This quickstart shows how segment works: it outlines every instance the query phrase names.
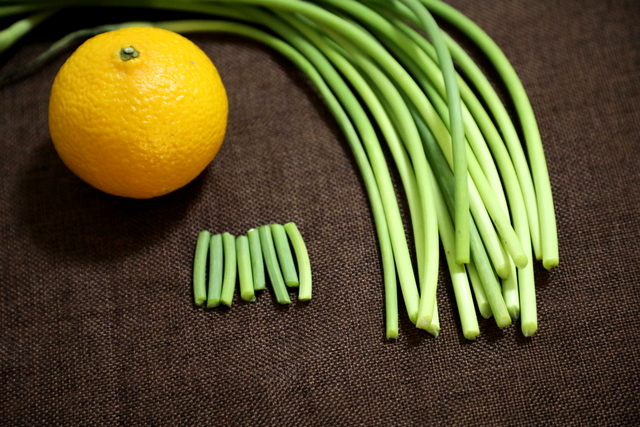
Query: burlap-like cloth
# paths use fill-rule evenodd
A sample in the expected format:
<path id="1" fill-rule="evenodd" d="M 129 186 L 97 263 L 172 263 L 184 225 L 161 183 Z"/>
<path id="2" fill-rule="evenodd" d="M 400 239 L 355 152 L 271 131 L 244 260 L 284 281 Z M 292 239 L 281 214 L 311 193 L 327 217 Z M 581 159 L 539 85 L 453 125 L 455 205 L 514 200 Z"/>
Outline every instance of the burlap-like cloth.
<path id="1" fill-rule="evenodd" d="M 32 76 L 0 90 L 0 424 L 5 425 L 271 425 L 275 426 L 572 425 L 636 425 L 640 420 L 640 231 L 640 1 L 465 1 L 450 2 L 482 26 L 505 51 L 524 83 L 536 112 L 546 150 L 558 216 L 562 263 L 550 273 L 536 266 L 540 330 L 532 339 L 523 338 L 517 325 L 501 331 L 490 321 L 481 321 L 481 337 L 469 343 L 461 335 L 453 294 L 442 263 L 439 295 L 442 335 L 436 339 L 414 328 L 403 313 L 399 340 L 385 341 L 381 263 L 374 227 L 364 188 L 344 137 L 316 92 L 294 66 L 262 46 L 236 37 L 196 34 L 189 36 L 211 56 L 223 77 L 230 99 L 230 122 L 224 146 L 209 168 L 189 186 L 165 197 L 143 202 L 108 196 L 83 183 L 64 167 L 53 148 L 47 130 L 47 105 L 51 83 L 69 51 Z M 242 233 L 257 225 L 296 221 L 308 245 L 314 274 L 314 298 L 308 305 L 276 306 L 268 289 L 252 304 L 236 301 L 231 309 L 201 310 L 192 305 L 191 266 L 198 231 Z M 93 24 L 145 18 L 143 10 L 125 12 L 83 11 L 83 20 L 56 18 L 3 57 L 0 72 L 33 58 L 64 33 Z M 168 19 L 179 14 L 154 14 L 154 18 Z"/>

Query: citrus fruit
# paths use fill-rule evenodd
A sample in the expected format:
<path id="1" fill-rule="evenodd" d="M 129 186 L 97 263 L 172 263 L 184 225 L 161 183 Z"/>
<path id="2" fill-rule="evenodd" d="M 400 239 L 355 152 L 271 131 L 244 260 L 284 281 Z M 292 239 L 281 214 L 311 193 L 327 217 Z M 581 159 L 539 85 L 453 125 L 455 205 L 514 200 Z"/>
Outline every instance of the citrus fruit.
<path id="1" fill-rule="evenodd" d="M 190 40 L 174 32 L 152 27 L 131 27 L 100 34 L 84 42 L 61 67 L 53 83 L 49 106 L 49 131 L 56 150 L 67 167 L 83 180 L 106 193 L 133 198 L 149 198 L 166 194 L 187 184 L 203 171 L 217 153 L 223 141 L 227 124 L 228 102 L 224 87 L 216 68 L 206 54 Z"/>

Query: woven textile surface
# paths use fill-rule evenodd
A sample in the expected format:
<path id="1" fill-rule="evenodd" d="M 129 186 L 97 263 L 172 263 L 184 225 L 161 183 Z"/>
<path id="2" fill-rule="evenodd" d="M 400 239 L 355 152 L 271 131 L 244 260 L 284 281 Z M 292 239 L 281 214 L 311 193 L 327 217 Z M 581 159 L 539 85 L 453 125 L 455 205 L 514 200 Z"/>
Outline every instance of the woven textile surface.
<path id="1" fill-rule="evenodd" d="M 501 331 L 491 319 L 480 321 L 481 334 L 474 343 L 463 339 L 445 263 L 441 263 L 438 299 L 443 333 L 436 339 L 414 327 L 401 309 L 399 340 L 384 339 L 384 309 L 380 253 L 365 189 L 344 137 L 315 89 L 293 65 L 261 45 L 238 37 L 199 33 L 188 36 L 213 59 L 227 88 L 230 102 L 229 131 L 217 158 L 193 183 L 169 195 L 144 202 L 105 195 L 77 179 L 62 163 L 52 146 L 47 127 L 47 105 L 53 77 L 71 51 L 61 54 L 31 76 L 0 89 L 0 425 L 231 425 L 273 426 L 572 425 L 637 425 L 640 421 L 640 47 L 640 1 L 456 1 L 449 2 L 481 26 L 501 46 L 521 78 L 535 110 L 544 143 L 557 211 L 561 263 L 549 273 L 536 263 L 539 332 L 532 338 L 523 337 L 517 324 Z M 238 296 L 230 309 L 200 310 L 192 304 L 191 273 L 198 231 L 243 233 L 254 226 L 293 221 L 298 225 L 308 246 L 314 277 L 314 297 L 310 303 L 279 307 L 268 288 L 252 303 L 242 303 Z M 67 32 L 90 25 L 145 18 L 144 10 L 83 12 L 83 22 L 62 13 L 1 57 L 0 73 L 26 63 Z M 503 95 L 495 73 L 469 43 L 464 43 Z M 155 13 L 152 18 L 169 19 L 179 14 Z"/>

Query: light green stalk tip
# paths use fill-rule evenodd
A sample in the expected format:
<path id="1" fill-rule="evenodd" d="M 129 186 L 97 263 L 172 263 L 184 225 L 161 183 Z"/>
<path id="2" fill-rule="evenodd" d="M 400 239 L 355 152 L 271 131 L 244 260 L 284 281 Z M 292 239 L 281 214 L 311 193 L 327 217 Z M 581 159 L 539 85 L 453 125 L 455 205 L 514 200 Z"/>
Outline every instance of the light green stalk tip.
<path id="1" fill-rule="evenodd" d="M 484 319 L 488 319 L 492 317 L 492 313 L 491 308 L 489 303 L 485 301 L 484 303 L 478 305 L 478 308 L 481 315 Z"/>
<path id="2" fill-rule="evenodd" d="M 519 317 L 520 311 L 519 307 L 515 306 L 508 305 L 507 308 L 508 311 L 510 316 L 513 320 L 517 320 Z"/>
<path id="3" fill-rule="evenodd" d="M 509 316 L 499 316 L 501 317 L 496 317 L 496 323 L 498 327 L 503 328 L 509 327 L 512 323 L 512 318 Z"/>
<path id="4" fill-rule="evenodd" d="M 434 336 L 434 338 L 437 338 L 441 330 L 440 325 L 433 323 L 431 323 L 426 329 L 427 332 Z"/>
<path id="5" fill-rule="evenodd" d="M 526 267 L 528 263 L 528 259 L 526 255 L 524 254 L 520 254 L 522 255 L 517 255 L 513 260 L 515 264 L 518 268 L 524 268 Z"/>
<path id="6" fill-rule="evenodd" d="M 386 334 L 386 338 L 389 339 L 397 339 L 399 335 L 398 329 L 393 328 L 395 329 L 387 329 Z"/>
<path id="7" fill-rule="evenodd" d="M 247 291 L 243 291 L 242 293 L 241 291 L 241 297 L 243 301 L 250 302 L 255 302 L 256 298 L 255 299 L 255 294 L 252 292 Z"/>
<path id="8" fill-rule="evenodd" d="M 420 329 L 426 330 L 428 331 L 432 323 L 432 315 L 428 314 L 426 314 L 421 316 L 417 319 L 416 326 L 416 327 Z"/>
<path id="9" fill-rule="evenodd" d="M 463 331 L 463 336 L 468 340 L 475 340 L 479 334 L 480 333 L 479 329 L 474 329 L 476 328 L 468 330 Z"/>
<path id="10" fill-rule="evenodd" d="M 559 263 L 559 258 L 557 257 L 553 257 L 555 258 L 545 259 L 543 261 L 543 267 L 548 270 L 550 270 L 554 267 L 556 267 Z"/>
<path id="11" fill-rule="evenodd" d="M 538 327 L 537 322 L 529 321 L 531 322 L 523 322 L 521 326 L 521 328 L 522 332 L 525 337 L 530 337 L 534 335 L 537 331 Z"/>
<path id="12" fill-rule="evenodd" d="M 508 262 L 507 263 L 505 259 L 505 262 L 498 265 L 494 265 L 494 269 L 495 269 L 497 275 L 502 279 L 508 279 L 510 275 L 510 268 Z"/>

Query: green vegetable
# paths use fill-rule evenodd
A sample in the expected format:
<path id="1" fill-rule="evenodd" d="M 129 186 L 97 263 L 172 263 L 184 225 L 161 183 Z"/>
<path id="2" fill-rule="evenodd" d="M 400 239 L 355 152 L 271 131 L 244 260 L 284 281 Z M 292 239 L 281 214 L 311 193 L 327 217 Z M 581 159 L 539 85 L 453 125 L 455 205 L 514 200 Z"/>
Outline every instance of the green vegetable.
<path id="1" fill-rule="evenodd" d="M 289 243 L 284 226 L 280 224 L 273 224 L 270 226 L 278 260 L 280 265 L 284 280 L 287 286 L 294 287 L 299 287 L 299 281 Z"/>
<path id="2" fill-rule="evenodd" d="M 209 280 L 207 298 L 207 308 L 213 308 L 218 306 L 220 302 L 222 288 L 224 265 L 224 257 L 223 240 L 221 234 L 216 234 L 211 237 L 209 252 Z"/>
<path id="3" fill-rule="evenodd" d="M 265 270 L 259 234 L 258 230 L 254 229 L 250 229 L 247 233 L 249 244 L 254 290 L 262 290 L 266 288 Z"/>
<path id="4" fill-rule="evenodd" d="M 236 285 L 237 273 L 237 263 L 235 241 L 235 237 L 229 233 L 222 233 L 222 238 L 224 257 L 224 267 L 222 288 L 220 300 L 220 303 L 230 307 L 232 304 Z"/>
<path id="5" fill-rule="evenodd" d="M 207 256 L 209 248 L 210 236 L 210 232 L 205 230 L 199 233 L 196 245 L 193 273 L 193 288 L 195 304 L 199 306 L 203 305 L 207 298 L 206 289 L 206 274 Z"/>
<path id="6" fill-rule="evenodd" d="M 280 268 L 277 258 L 270 225 L 265 225 L 260 227 L 259 228 L 260 238 L 264 260 L 266 265 L 271 284 L 276 297 L 277 302 L 281 304 L 289 304 L 291 302 Z"/>
<path id="7" fill-rule="evenodd" d="M 298 299 L 302 301 L 309 301 L 312 296 L 312 277 L 309 257 L 305 243 L 300 232 L 295 223 L 291 222 L 284 225 L 284 228 L 290 240 L 295 252 L 299 271 L 299 290 Z"/>
<path id="8" fill-rule="evenodd" d="M 480 313 L 483 318 L 488 319 L 492 316 L 491 308 L 485 294 L 484 289 L 482 284 L 478 273 L 474 263 L 470 262 L 466 267 L 469 278 L 473 291 L 478 309 Z"/>
<path id="9" fill-rule="evenodd" d="M 238 236 L 236 239 L 237 265 L 240 285 L 240 292 L 241 298 L 245 301 L 255 301 L 254 287 L 249 246 L 248 237 L 246 236 Z"/>

